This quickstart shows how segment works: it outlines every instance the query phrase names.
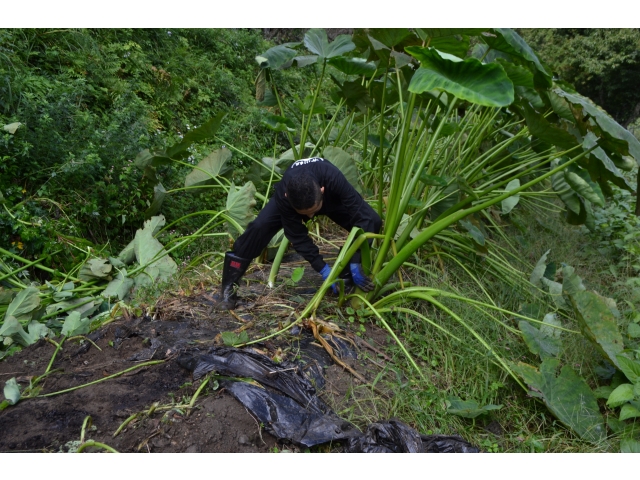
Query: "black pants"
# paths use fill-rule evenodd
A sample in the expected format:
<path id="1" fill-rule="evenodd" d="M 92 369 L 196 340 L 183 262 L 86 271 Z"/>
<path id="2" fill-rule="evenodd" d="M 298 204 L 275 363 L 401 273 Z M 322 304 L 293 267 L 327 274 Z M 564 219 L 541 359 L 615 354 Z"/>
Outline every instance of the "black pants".
<path id="1" fill-rule="evenodd" d="M 235 241 L 233 250 L 236 255 L 242 258 L 251 259 L 258 257 L 271 240 L 282 227 L 281 217 L 276 205 L 275 197 L 272 197 L 267 204 L 260 212 L 254 221 L 250 222 L 244 233 Z M 351 216 L 346 208 L 340 208 L 327 212 L 319 213 L 325 215 L 337 224 L 349 232 L 353 227 L 350 220 Z M 369 224 L 362 228 L 367 232 L 379 233 L 382 226 L 382 222 L 378 214 L 369 205 L 365 203 L 362 208 L 367 208 L 371 211 L 369 216 L 370 220 Z M 359 251 L 353 255 L 351 262 L 358 263 L 361 261 L 361 255 Z"/>

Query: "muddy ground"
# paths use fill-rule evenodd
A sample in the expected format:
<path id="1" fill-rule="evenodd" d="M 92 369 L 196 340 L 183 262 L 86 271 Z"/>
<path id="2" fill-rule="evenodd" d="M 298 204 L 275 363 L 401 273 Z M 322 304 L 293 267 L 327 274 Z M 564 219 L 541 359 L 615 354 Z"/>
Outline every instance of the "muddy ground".
<path id="1" fill-rule="evenodd" d="M 225 380 L 213 378 L 198 396 L 191 409 L 189 405 L 202 380 L 194 380 L 190 371 L 179 365 L 178 358 L 182 351 L 202 351 L 221 342 L 220 332 L 246 331 L 251 339 L 259 338 L 294 319 L 294 312 L 299 312 L 321 284 L 321 278 L 306 265 L 305 277 L 298 283 L 270 290 L 265 287 L 268 268 L 254 267 L 241 284 L 240 295 L 249 303 L 233 312 L 214 312 L 205 289 L 187 297 L 166 293 L 150 314 L 137 318 L 121 318 L 89 335 L 92 342 L 80 339 L 65 343 L 54 361 L 51 374 L 40 383 L 39 396 L 26 399 L 0 412 L 0 452 L 65 452 L 77 448 L 83 422 L 88 415 L 93 424 L 87 429 L 86 438 L 106 444 L 122 452 L 266 452 L 286 449 L 296 451 L 300 448 L 272 437 L 245 407 L 226 391 Z M 387 340 L 385 332 L 369 325 L 362 338 L 347 330 L 341 332 L 342 341 L 330 343 L 336 347 L 336 354 L 356 372 L 356 376 L 335 363 L 307 328 L 295 328 L 286 334 L 251 347 L 277 361 L 300 359 L 323 374 L 316 382 L 318 396 L 339 414 L 348 410 L 365 409 L 373 396 L 372 390 L 365 387 L 382 371 L 388 359 L 382 351 Z M 44 373 L 56 347 L 42 340 L 0 363 L 0 383 L 15 377 L 24 390 L 31 378 Z M 280 278 L 287 278 L 295 267 L 306 263 L 293 254 L 282 267 Z M 42 396 L 92 382 L 107 379 L 93 385 L 47 397 Z M 339 444 L 313 447 L 311 451 L 342 451 Z M 136 414 L 136 418 L 121 429 L 123 422 Z M 105 378 L 128 369 L 132 370 L 114 378 Z M 161 363 L 142 365 L 161 359 Z"/>

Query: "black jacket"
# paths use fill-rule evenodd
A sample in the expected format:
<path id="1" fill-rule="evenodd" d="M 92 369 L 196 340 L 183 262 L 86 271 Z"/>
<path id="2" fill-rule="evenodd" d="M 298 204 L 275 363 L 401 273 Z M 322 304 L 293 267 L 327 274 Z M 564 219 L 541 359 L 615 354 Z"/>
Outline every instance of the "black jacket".
<path id="1" fill-rule="evenodd" d="M 312 158 L 295 161 L 285 172 L 280 182 L 276 185 L 275 192 L 276 204 L 280 213 L 285 235 L 298 253 L 304 257 L 318 273 L 326 265 L 318 249 L 309 236 L 305 223 L 309 218 L 296 212 L 285 196 L 288 181 L 302 169 L 310 173 L 324 189 L 322 208 L 314 215 L 326 215 L 342 227 L 349 231 L 355 226 L 362 228 L 366 232 L 379 232 L 381 224 L 380 217 L 363 199 L 338 168 L 331 164 L 328 160 L 320 158 Z M 359 251 L 351 260 L 359 262 Z"/>

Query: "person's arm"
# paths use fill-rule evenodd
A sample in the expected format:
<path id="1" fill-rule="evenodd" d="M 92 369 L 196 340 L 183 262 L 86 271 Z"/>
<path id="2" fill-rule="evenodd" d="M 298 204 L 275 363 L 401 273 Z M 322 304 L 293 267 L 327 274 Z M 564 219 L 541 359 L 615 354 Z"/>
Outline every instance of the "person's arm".
<path id="1" fill-rule="evenodd" d="M 348 181 L 340 171 L 336 174 L 331 176 L 331 191 L 340 198 L 340 202 L 347 210 L 351 215 L 350 222 L 352 226 L 359 227 L 366 232 L 378 233 L 381 225 L 381 220 L 377 213 L 369 206 L 355 189 Z M 361 254 L 359 250 L 351 257 L 349 266 L 352 278 L 355 284 L 361 289 L 366 292 L 373 290 L 375 286 L 373 282 L 365 273 L 361 263 Z M 329 191 L 325 188 L 325 192 Z M 371 246 L 371 239 L 369 243 Z"/>
<path id="2" fill-rule="evenodd" d="M 375 211 L 369 207 L 362 197 L 339 170 L 336 167 L 334 172 L 330 175 L 328 184 L 324 191 L 339 197 L 341 203 L 351 215 L 351 222 L 352 226 L 360 227 L 366 232 L 378 233 L 377 222 L 379 225 L 379 217 Z"/>
<path id="3" fill-rule="evenodd" d="M 315 271 L 321 272 L 326 264 L 318 248 L 309 236 L 307 228 L 302 222 L 301 216 L 285 201 L 278 201 L 278 207 L 281 214 L 283 229 L 285 235 L 292 245 L 295 250 L 306 260 L 311 264 Z"/>

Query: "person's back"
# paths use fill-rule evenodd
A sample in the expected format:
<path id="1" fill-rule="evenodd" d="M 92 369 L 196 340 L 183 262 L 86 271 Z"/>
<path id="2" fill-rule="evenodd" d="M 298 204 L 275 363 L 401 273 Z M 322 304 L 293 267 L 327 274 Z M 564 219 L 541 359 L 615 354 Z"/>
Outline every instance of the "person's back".
<path id="1" fill-rule="evenodd" d="M 274 235 L 282 228 L 287 238 L 298 253 L 304 257 L 325 280 L 332 269 L 324 260 L 317 247 L 309 236 L 304 222 L 317 215 L 325 215 L 349 232 L 355 225 L 367 232 L 379 233 L 381 226 L 381 219 L 347 180 L 339 169 L 325 159 L 316 157 L 296 161 L 286 170 L 281 180 L 276 186 L 274 195 L 254 221 L 250 223 L 245 231 L 235 242 L 233 252 L 227 252 L 224 265 L 219 309 L 234 309 L 237 298 L 235 291 L 238 281 L 246 271 L 252 259 L 259 256 Z M 352 276 L 355 284 L 368 291 L 373 288 L 372 282 L 364 273 L 360 264 L 360 255 L 358 251 L 350 261 L 350 272 L 346 272 L 342 278 L 350 281 Z"/>

